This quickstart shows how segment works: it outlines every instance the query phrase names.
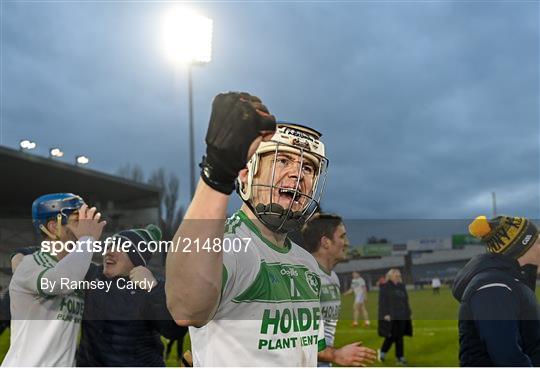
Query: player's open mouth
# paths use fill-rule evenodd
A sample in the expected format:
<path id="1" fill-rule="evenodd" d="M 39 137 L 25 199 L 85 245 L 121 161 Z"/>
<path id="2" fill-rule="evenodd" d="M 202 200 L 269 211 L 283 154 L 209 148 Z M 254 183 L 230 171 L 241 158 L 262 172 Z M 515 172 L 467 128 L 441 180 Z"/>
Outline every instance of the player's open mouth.
<path id="1" fill-rule="evenodd" d="M 115 265 L 116 263 L 117 262 L 111 259 L 105 259 L 104 262 L 107 265 Z"/>
<path id="2" fill-rule="evenodd" d="M 290 207 L 292 201 L 292 206 L 295 210 L 302 205 L 303 201 L 302 200 L 303 196 L 300 195 L 301 191 L 297 191 L 293 188 L 282 187 L 276 190 L 277 194 L 276 195 L 277 201 L 275 201 L 286 208 Z"/>

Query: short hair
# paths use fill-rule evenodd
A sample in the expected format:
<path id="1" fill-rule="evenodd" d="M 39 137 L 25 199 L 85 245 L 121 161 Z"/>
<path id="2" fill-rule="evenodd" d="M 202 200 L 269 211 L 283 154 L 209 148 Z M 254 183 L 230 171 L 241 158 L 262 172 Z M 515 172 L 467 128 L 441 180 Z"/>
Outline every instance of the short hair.
<path id="1" fill-rule="evenodd" d="M 338 226 L 344 222 L 341 217 L 335 214 L 325 213 L 319 213 L 315 215 L 303 226 L 301 231 L 303 239 L 303 246 L 308 252 L 313 253 L 317 251 L 320 247 L 320 241 L 323 236 L 325 236 L 331 239 Z"/>

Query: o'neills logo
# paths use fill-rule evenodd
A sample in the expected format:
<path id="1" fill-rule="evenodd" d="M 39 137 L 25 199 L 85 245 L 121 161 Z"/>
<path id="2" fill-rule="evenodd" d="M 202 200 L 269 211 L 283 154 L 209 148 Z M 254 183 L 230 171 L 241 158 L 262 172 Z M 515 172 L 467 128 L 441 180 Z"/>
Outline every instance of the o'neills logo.
<path id="1" fill-rule="evenodd" d="M 285 134 L 297 137 L 303 139 L 307 140 L 314 143 L 315 142 L 315 138 L 313 136 L 306 133 L 302 131 L 296 130 L 290 127 L 285 127 L 284 131 L 282 132 Z"/>
<path id="2" fill-rule="evenodd" d="M 282 275 L 285 275 L 291 277 L 298 277 L 298 272 L 293 268 L 283 268 L 280 270 L 280 274 Z"/>

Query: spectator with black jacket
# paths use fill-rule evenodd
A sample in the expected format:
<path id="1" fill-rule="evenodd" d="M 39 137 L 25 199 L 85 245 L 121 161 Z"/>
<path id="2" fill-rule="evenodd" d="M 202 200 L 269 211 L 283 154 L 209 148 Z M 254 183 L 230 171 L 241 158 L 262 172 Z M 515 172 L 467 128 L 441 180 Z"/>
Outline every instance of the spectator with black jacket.
<path id="1" fill-rule="evenodd" d="M 540 313 L 534 290 L 536 282 L 537 269 L 540 264 L 540 243 L 536 226 L 526 218 L 502 216 L 489 220 L 481 215 L 469 225 L 469 232 L 486 244 L 488 253 L 472 258 L 458 274 L 453 287 L 453 295 L 460 302 L 459 317 L 459 353 L 460 365 L 481 367 L 496 366 L 540 366 Z"/>
<path id="2" fill-rule="evenodd" d="M 81 340 L 76 356 L 77 366 L 165 366 L 163 355 L 164 349 L 160 335 L 170 339 L 183 337 L 188 328 L 178 326 L 171 317 L 166 305 L 164 286 L 164 281 L 157 281 L 147 267 L 152 255 L 145 245 L 151 241 L 160 241 L 161 233 L 158 227 L 151 225 L 144 229 L 135 229 L 118 232 L 114 237 L 131 243 L 130 252 L 106 252 L 102 266 L 91 266 L 86 278 L 88 280 L 112 281 L 111 288 L 108 292 L 103 289 L 94 289 L 86 291 Z M 124 283 L 121 279 L 140 282 L 144 280 L 157 283 L 148 290 L 120 288 Z"/>
<path id="3" fill-rule="evenodd" d="M 401 272 L 397 269 L 390 269 L 386 275 L 386 282 L 380 285 L 378 313 L 379 317 L 378 330 L 378 335 L 385 338 L 379 353 L 379 360 L 384 362 L 388 351 L 395 342 L 395 351 L 398 365 L 408 365 L 404 355 L 404 343 L 403 338 L 405 335 L 412 336 L 412 330 L 411 311 L 409 303 L 408 296 L 405 286 L 402 282 Z"/>

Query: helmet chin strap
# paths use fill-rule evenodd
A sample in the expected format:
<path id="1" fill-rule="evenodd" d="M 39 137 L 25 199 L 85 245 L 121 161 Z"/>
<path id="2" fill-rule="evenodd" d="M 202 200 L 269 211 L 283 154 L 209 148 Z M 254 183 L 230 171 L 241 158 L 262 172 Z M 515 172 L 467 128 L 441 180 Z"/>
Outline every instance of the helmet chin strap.
<path id="1" fill-rule="evenodd" d="M 302 212 L 289 211 L 278 204 L 267 204 L 269 205 L 259 204 L 255 207 L 256 211 L 256 215 L 271 231 L 278 233 L 284 233 L 284 234 L 292 232 L 298 229 L 302 226 L 301 218 Z"/>
<path id="2" fill-rule="evenodd" d="M 53 235 L 42 223 L 39 227 L 39 229 L 43 232 L 50 238 L 54 240 L 60 240 L 61 235 L 62 223 L 62 214 L 58 213 L 56 219 L 56 228 L 55 235 Z"/>
<path id="3" fill-rule="evenodd" d="M 254 207 L 249 200 L 244 200 L 244 202 L 262 224 L 268 228 L 271 231 L 275 233 L 284 234 L 297 230 L 302 226 L 301 218 L 302 216 L 302 212 L 297 212 L 289 211 L 278 204 L 266 204 L 259 203 Z"/>

